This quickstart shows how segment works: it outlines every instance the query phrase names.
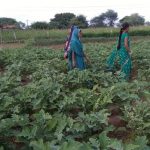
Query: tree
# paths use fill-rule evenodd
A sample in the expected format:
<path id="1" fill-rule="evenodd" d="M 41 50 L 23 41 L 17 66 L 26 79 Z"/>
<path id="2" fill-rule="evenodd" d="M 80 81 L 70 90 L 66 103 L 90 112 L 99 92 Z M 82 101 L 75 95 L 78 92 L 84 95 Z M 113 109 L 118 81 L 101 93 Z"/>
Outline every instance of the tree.
<path id="1" fill-rule="evenodd" d="M 58 29 L 59 25 L 59 24 L 60 23 L 56 22 L 53 21 L 49 23 L 49 28 L 52 29 Z"/>
<path id="2" fill-rule="evenodd" d="M 18 28 L 16 29 L 21 29 L 25 28 L 25 23 L 21 22 L 22 21 L 17 22 L 15 19 L 11 18 L 7 18 L 3 17 L 4 18 L 0 18 L 0 24 L 1 28 L 9 29 L 13 29 Z"/>
<path id="3" fill-rule="evenodd" d="M 135 26 L 144 25 L 145 21 L 144 17 L 141 16 L 137 13 L 133 14 L 129 16 L 126 16 L 120 20 L 120 23 L 128 22 L 131 26 Z"/>
<path id="4" fill-rule="evenodd" d="M 117 12 L 116 12 L 113 10 L 108 10 L 108 11 L 102 14 L 104 16 L 105 20 L 104 21 L 107 26 L 112 27 L 114 26 L 115 22 L 118 18 L 117 19 L 118 15 Z"/>
<path id="5" fill-rule="evenodd" d="M 90 22 L 91 26 L 97 27 L 101 27 L 110 26 L 108 27 L 114 26 L 115 22 L 118 18 L 117 19 L 118 15 L 117 12 L 116 12 L 113 10 L 110 10 L 106 11 L 107 12 L 101 14 L 101 15 L 98 16 L 93 18 Z"/>
<path id="6" fill-rule="evenodd" d="M 3 25 L 1 26 L 6 25 L 14 25 L 18 22 L 14 19 L 12 18 L 8 18 L 2 17 L 4 18 L 0 18 L 0 25 Z"/>
<path id="7" fill-rule="evenodd" d="M 72 13 L 59 13 L 61 14 L 56 14 L 54 18 L 52 19 L 51 19 L 50 23 L 50 27 L 53 28 L 63 29 L 68 28 L 69 25 L 72 18 L 73 18 L 76 16 Z"/>
<path id="8" fill-rule="evenodd" d="M 36 22 L 32 24 L 31 23 L 31 28 L 36 29 L 48 29 L 49 28 L 49 24 L 45 22 Z"/>
<path id="9" fill-rule="evenodd" d="M 105 26 L 104 22 L 104 18 L 105 19 L 103 15 L 99 15 L 99 16 L 93 18 L 90 22 L 90 26 L 95 27 L 104 27 Z"/>
<path id="10" fill-rule="evenodd" d="M 24 23 L 20 21 L 18 23 L 17 21 L 16 27 L 20 29 L 24 29 L 25 27 L 25 23 Z"/>
<path id="11" fill-rule="evenodd" d="M 87 28 L 88 27 L 88 23 L 85 16 L 81 15 L 80 15 L 76 17 L 75 17 L 70 20 L 70 25 L 76 25 L 80 27 L 81 28 Z"/>

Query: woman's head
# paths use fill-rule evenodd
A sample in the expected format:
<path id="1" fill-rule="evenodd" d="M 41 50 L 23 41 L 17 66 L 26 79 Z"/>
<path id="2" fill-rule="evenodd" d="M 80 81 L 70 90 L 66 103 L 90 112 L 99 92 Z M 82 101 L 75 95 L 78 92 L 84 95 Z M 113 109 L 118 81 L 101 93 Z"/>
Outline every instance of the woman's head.
<path id="1" fill-rule="evenodd" d="M 129 23 L 128 22 L 124 22 L 122 25 L 122 26 L 121 30 L 127 32 L 128 32 L 129 28 Z"/>
<path id="2" fill-rule="evenodd" d="M 80 39 L 82 36 L 81 28 L 80 30 L 78 26 L 72 26 L 71 29 L 72 33 L 72 37 L 78 39 Z"/>
<path id="3" fill-rule="evenodd" d="M 121 37 L 123 32 L 128 32 L 129 30 L 129 23 L 125 22 L 126 23 L 123 23 L 121 28 L 120 31 L 118 43 L 117 48 L 119 50 L 121 46 Z"/>

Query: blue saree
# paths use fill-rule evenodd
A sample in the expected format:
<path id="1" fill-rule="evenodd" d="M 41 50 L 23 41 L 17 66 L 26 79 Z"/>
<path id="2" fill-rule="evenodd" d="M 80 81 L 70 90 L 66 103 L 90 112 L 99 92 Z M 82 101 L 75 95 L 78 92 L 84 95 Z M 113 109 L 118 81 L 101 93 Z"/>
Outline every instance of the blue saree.
<path id="1" fill-rule="evenodd" d="M 72 70 L 74 68 L 79 68 L 77 69 L 82 70 L 86 68 L 85 62 L 84 61 L 84 57 L 83 46 L 80 40 L 79 35 L 80 29 L 76 26 L 74 26 L 70 43 L 70 50 L 68 52 L 68 66 L 69 70 Z M 74 60 L 74 65 L 73 63 Z"/>

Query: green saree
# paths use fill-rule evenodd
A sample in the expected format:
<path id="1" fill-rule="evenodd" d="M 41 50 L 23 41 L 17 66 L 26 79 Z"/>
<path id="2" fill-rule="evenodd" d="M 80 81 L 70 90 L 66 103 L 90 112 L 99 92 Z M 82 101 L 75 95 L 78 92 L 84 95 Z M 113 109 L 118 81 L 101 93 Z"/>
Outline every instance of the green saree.
<path id="1" fill-rule="evenodd" d="M 131 70 L 132 66 L 131 57 L 127 50 L 126 49 L 124 43 L 125 38 L 127 37 L 128 39 L 128 44 L 130 47 L 130 39 L 128 33 L 123 33 L 121 37 L 121 45 L 119 50 L 117 50 L 117 48 L 114 49 L 109 57 L 107 61 L 107 65 L 110 70 L 117 71 L 117 68 L 121 69 L 120 70 L 118 75 L 120 76 L 124 76 L 122 77 L 128 80 L 130 78 L 131 74 Z"/>

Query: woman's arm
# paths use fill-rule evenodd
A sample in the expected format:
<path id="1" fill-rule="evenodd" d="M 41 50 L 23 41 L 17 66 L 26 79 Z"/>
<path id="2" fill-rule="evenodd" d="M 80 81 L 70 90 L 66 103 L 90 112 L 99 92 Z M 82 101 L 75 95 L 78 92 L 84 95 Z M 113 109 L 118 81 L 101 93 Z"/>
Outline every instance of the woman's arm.
<path id="1" fill-rule="evenodd" d="M 124 43 L 126 50 L 130 53 L 131 52 L 128 42 L 128 37 L 126 37 L 124 41 Z"/>
<path id="2" fill-rule="evenodd" d="M 91 62 L 88 56 L 84 53 L 85 61 L 86 59 L 87 63 L 91 64 Z M 81 29 L 78 34 L 79 38 L 81 39 L 83 35 Z"/>

